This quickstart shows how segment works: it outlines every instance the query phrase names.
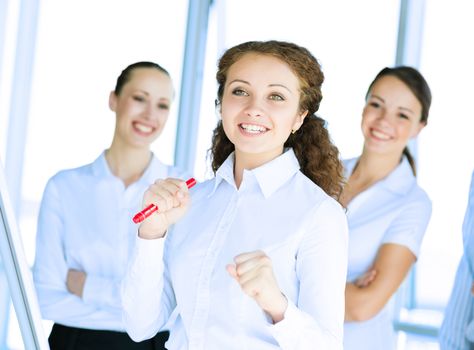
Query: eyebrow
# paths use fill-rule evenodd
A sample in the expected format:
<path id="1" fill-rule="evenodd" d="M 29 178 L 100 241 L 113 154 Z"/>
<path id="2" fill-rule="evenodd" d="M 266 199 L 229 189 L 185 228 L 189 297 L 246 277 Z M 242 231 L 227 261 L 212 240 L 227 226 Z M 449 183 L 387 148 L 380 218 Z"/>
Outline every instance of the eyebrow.
<path id="1" fill-rule="evenodd" d="M 401 106 L 399 106 L 398 109 L 406 111 L 411 113 L 414 114 L 414 111 L 408 108 Z M 379 96 L 375 95 L 373 95 L 369 96 L 377 99 L 383 102 L 384 104 L 385 102 L 385 100 Z"/>
<path id="2" fill-rule="evenodd" d="M 371 94 L 369 97 L 370 98 L 375 98 L 379 100 L 380 100 L 385 103 L 385 100 L 382 98 L 376 95 Z"/>
<path id="3" fill-rule="evenodd" d="M 414 111 L 408 108 L 404 107 L 399 107 L 400 110 L 402 110 L 412 113 L 410 114 L 414 114 Z"/>
<path id="4" fill-rule="evenodd" d="M 134 91 L 132 92 L 139 92 L 144 94 L 148 96 L 151 95 L 146 91 L 141 89 L 137 89 Z"/>
<path id="5" fill-rule="evenodd" d="M 289 88 L 282 84 L 280 84 L 274 83 L 276 84 L 270 84 L 267 86 L 272 87 L 281 87 L 285 89 L 290 93 L 293 94 L 293 93 Z M 241 79 L 235 79 L 231 81 L 226 85 L 231 85 L 233 83 L 238 82 L 243 83 L 248 85 L 252 85 L 249 82 Z"/>

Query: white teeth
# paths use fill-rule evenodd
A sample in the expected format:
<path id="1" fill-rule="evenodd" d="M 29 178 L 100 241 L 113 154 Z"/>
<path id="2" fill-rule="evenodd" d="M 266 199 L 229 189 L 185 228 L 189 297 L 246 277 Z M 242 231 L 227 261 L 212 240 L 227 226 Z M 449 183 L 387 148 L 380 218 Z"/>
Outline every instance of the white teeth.
<path id="1" fill-rule="evenodd" d="M 144 125 L 139 123 L 135 123 L 135 128 L 144 133 L 148 133 L 152 132 L 153 128 L 149 126 Z"/>
<path id="2" fill-rule="evenodd" d="M 241 124 L 241 127 L 248 132 L 252 133 L 256 133 L 265 132 L 266 130 L 266 128 L 261 126 L 250 124 Z"/>
<path id="3" fill-rule="evenodd" d="M 384 133 L 374 130 L 371 131 L 371 132 L 373 136 L 374 136 L 380 139 L 385 140 L 389 140 L 390 138 L 390 136 Z"/>

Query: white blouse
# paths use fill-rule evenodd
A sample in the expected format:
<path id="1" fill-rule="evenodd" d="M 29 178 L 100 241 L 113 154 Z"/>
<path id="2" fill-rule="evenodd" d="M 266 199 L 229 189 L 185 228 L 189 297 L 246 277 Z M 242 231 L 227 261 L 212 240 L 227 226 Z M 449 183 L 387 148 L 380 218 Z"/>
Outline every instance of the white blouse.
<path id="1" fill-rule="evenodd" d="M 292 149 L 261 167 L 245 172 L 240 188 L 236 188 L 233 173 L 234 155 L 230 155 L 218 171 L 215 178 L 200 184 L 191 190 L 192 201 L 188 212 L 169 232 L 166 239 L 148 240 L 137 239 L 136 251 L 123 284 L 124 321 L 128 333 L 135 340 L 150 338 L 160 329 L 169 329 L 171 334 L 166 346 L 169 350 L 182 349 L 220 350 L 245 349 L 342 349 L 342 333 L 344 313 L 344 294 L 347 264 L 347 224 L 345 214 L 341 206 L 299 171 L 299 165 Z M 261 249 L 271 258 L 275 275 L 282 292 L 287 296 L 289 305 L 282 321 L 275 325 L 253 300 L 243 292 L 238 284 L 227 272 L 225 267 L 237 254 Z M 164 259 L 159 258 L 164 248 Z"/>
<path id="2" fill-rule="evenodd" d="M 423 237 L 431 215 L 431 202 L 428 196 L 417 184 L 408 161 L 405 157 L 400 164 L 389 175 L 358 195 L 348 204 L 347 213 L 349 228 L 349 243 L 348 282 L 353 282 L 373 265 L 378 251 L 383 244 L 392 243 L 405 246 L 416 256 L 418 256 Z M 344 350 L 389 350 L 395 347 L 395 336 L 392 325 L 393 315 L 390 302 L 376 316 L 364 322 L 346 322 L 344 326 Z M 350 177 L 358 158 L 344 161 L 346 178 Z"/>
<path id="3" fill-rule="evenodd" d="M 92 163 L 78 168 L 61 171 L 50 179 L 45 189 L 40 209 L 36 241 L 36 252 L 33 274 L 42 317 L 67 326 L 92 329 L 123 331 L 120 289 L 120 284 L 126 270 L 126 266 L 135 244 L 137 226 L 132 222 L 132 217 L 141 207 L 144 192 L 157 178 L 174 177 L 185 178 L 182 172 L 173 167 L 163 164 L 154 155 L 147 169 L 139 180 L 125 188 L 123 182 L 111 173 L 103 153 Z M 66 285 L 66 277 L 69 268 L 85 271 L 87 275 L 84 287 L 82 299 L 68 291 Z"/>

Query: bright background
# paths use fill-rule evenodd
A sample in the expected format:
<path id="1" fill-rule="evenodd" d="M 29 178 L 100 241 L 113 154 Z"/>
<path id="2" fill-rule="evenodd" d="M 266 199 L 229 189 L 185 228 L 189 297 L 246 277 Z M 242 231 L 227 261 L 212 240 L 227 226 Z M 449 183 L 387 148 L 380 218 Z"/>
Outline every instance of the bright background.
<path id="1" fill-rule="evenodd" d="M 42 0 L 40 9 L 22 188 L 20 226 L 28 262 L 33 263 L 37 212 L 42 193 L 47 180 L 57 171 L 91 162 L 111 143 L 115 115 L 108 110 L 108 96 L 120 71 L 130 63 L 141 60 L 153 60 L 168 68 L 178 92 L 167 127 L 153 148 L 163 161 L 173 163 L 175 134 L 188 1 L 184 0 L 99 0 Z M 308 48 L 320 61 L 326 78 L 323 88 L 324 97 L 319 115 L 328 120 L 329 131 L 344 158 L 358 155 L 361 150 L 362 138 L 359 126 L 366 88 L 380 68 L 394 65 L 395 58 L 400 4 L 398 0 L 339 0 L 335 1 L 313 0 L 230 0 L 216 1 L 210 15 L 195 171 L 195 176 L 201 180 L 210 175 L 206 156 L 216 119 L 214 108 L 216 62 L 223 50 L 242 41 L 274 39 L 293 41 Z M 420 69 L 430 84 L 433 95 L 433 104 L 428 125 L 417 140 L 419 180 L 433 201 L 433 214 L 415 272 L 416 307 L 442 311 L 450 293 L 455 271 L 461 252 L 461 225 L 466 206 L 469 182 L 474 163 L 473 112 L 470 104 L 474 77 L 474 46 L 467 43 L 472 42 L 474 3 L 463 0 L 439 1 L 427 0 Z M 10 0 L 7 7 L 3 61 L 0 59 L 0 159 L 5 160 L 10 95 L 15 55 L 19 0 Z M 23 345 L 13 310 L 9 329 L 8 346 L 13 349 L 21 349 Z M 399 348 L 436 349 L 434 342 L 403 342 Z"/>

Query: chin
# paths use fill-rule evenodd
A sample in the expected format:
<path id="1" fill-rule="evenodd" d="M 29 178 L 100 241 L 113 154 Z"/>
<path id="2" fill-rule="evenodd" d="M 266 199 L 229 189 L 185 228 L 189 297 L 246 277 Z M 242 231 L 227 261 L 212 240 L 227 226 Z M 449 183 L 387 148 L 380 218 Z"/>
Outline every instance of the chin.
<path id="1" fill-rule="evenodd" d="M 385 144 L 382 144 L 371 142 L 370 141 L 365 143 L 364 148 L 365 149 L 368 151 L 376 153 L 385 153 L 389 152 L 391 147 Z"/>
<path id="2" fill-rule="evenodd" d="M 134 148 L 149 148 L 149 147 L 152 142 L 153 141 L 147 140 L 134 140 L 130 142 L 129 141 L 129 145 Z"/>

